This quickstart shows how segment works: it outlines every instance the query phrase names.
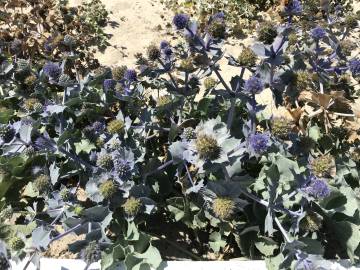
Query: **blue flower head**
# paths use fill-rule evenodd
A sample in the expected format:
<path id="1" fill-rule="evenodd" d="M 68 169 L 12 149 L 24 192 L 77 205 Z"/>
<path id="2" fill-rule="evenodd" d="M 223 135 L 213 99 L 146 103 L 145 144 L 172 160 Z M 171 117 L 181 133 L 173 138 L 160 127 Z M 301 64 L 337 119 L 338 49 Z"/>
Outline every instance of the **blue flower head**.
<path id="1" fill-rule="evenodd" d="M 115 80 L 111 79 L 105 79 L 103 83 L 104 90 L 106 91 L 113 90 L 115 87 L 117 83 Z"/>
<path id="2" fill-rule="evenodd" d="M 311 177 L 310 175 L 310 182 L 306 188 L 305 187 L 305 192 L 317 199 L 322 199 L 328 197 L 330 194 L 330 190 L 327 184 L 324 180 L 318 178 L 312 175 Z"/>
<path id="3" fill-rule="evenodd" d="M 315 40 L 319 40 L 325 37 L 326 36 L 326 32 L 322 27 L 318 26 L 314 28 L 311 31 L 311 35 Z"/>
<path id="4" fill-rule="evenodd" d="M 44 49 L 45 51 L 50 53 L 51 51 L 52 53 L 53 48 L 51 43 L 50 42 L 46 42 L 44 45 Z"/>
<path id="5" fill-rule="evenodd" d="M 43 67 L 43 71 L 49 78 L 54 79 L 58 79 L 62 73 L 62 72 L 61 68 L 57 64 L 50 62 Z"/>
<path id="6" fill-rule="evenodd" d="M 184 29 L 188 24 L 189 22 L 189 16 L 185 14 L 176 14 L 173 19 L 173 23 L 178 30 Z"/>
<path id="7" fill-rule="evenodd" d="M 353 75 L 359 75 L 360 73 L 360 60 L 358 59 L 353 59 L 349 61 L 349 68 Z"/>
<path id="8" fill-rule="evenodd" d="M 160 49 L 164 49 L 170 46 L 169 42 L 168 42 L 164 40 L 165 41 L 161 41 L 160 45 Z"/>
<path id="9" fill-rule="evenodd" d="M 219 12 L 215 13 L 214 15 L 212 15 L 211 19 L 214 20 L 223 20 L 225 19 L 225 15 L 224 12 Z"/>
<path id="10" fill-rule="evenodd" d="M 249 140 L 250 146 L 254 151 L 256 154 L 260 154 L 265 152 L 268 148 L 270 140 L 269 135 L 264 133 L 258 133 L 250 136 Z"/>
<path id="11" fill-rule="evenodd" d="M 251 77 L 251 78 L 246 81 L 245 80 L 244 89 L 245 91 L 252 94 L 258 94 L 263 91 L 264 87 L 264 85 L 262 81 L 258 77 L 254 76 Z"/>
<path id="12" fill-rule="evenodd" d="M 285 13 L 293 15 L 298 15 L 302 13 L 303 9 L 301 2 L 298 0 L 293 0 L 292 2 L 287 5 L 286 5 L 284 10 L 285 12 Z"/>
<path id="13" fill-rule="evenodd" d="M 128 71 L 127 69 L 124 75 L 124 78 L 130 82 L 133 82 L 137 80 L 137 75 L 136 71 L 132 69 L 128 69 Z"/>
<path id="14" fill-rule="evenodd" d="M 169 47 L 168 47 L 164 49 L 164 55 L 167 57 L 171 57 L 173 54 L 173 50 Z"/>
<path id="15" fill-rule="evenodd" d="M 97 133 L 101 133 L 105 130 L 105 126 L 104 123 L 100 122 L 101 121 L 97 121 L 93 123 L 92 126 L 93 130 Z"/>

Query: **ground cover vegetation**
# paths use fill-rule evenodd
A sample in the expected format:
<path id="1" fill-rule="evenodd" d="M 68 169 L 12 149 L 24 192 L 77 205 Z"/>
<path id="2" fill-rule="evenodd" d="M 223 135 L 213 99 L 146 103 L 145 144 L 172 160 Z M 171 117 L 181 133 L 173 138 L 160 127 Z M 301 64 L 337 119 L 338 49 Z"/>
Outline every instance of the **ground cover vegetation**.
<path id="1" fill-rule="evenodd" d="M 52 4 L 39 1 L 2 1 L 5 9 L 1 22 L 0 53 L 0 236 L 4 241 L 0 243 L 0 262 L 2 270 L 9 267 L 8 259 L 21 260 L 28 254 L 35 263 L 54 243 L 76 234 L 67 249 L 89 264 L 100 259 L 103 269 L 113 269 L 121 265 L 129 269 L 162 268 L 162 259 L 168 259 L 166 244 L 192 260 L 217 260 L 245 257 L 251 259 L 265 259 L 269 269 L 311 269 L 313 253 L 327 259 L 348 258 L 353 263 L 359 262 L 360 220 L 359 212 L 360 118 L 359 86 L 360 60 L 357 53 L 359 15 L 352 12 L 346 1 L 329 2 L 325 5 L 311 5 L 314 1 L 285 1 L 276 10 L 279 20 L 261 23 L 256 29 L 256 42 L 240 49 L 238 55 L 225 55 L 222 44 L 232 31 L 227 16 L 234 16 L 226 10 L 216 10 L 198 22 L 187 13 L 176 13 L 172 20 L 174 33 L 180 37 L 175 44 L 165 40 L 159 44 L 152 44 L 137 56 L 137 63 L 132 67 L 121 66 L 110 68 L 99 65 L 93 57 L 92 45 L 107 43 L 102 27 L 109 20 L 101 2 L 92 1 L 73 10 L 61 2 Z M 273 103 L 285 113 L 270 113 L 258 98 L 270 90 Z M 228 82 L 222 74 L 223 59 L 239 72 Z"/>

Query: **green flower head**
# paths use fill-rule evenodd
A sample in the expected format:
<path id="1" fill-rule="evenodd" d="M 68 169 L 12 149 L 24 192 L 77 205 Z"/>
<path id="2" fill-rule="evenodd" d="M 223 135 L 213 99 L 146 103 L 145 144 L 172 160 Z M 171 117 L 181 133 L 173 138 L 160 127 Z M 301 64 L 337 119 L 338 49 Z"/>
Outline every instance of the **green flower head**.
<path id="1" fill-rule="evenodd" d="M 197 136 L 196 143 L 196 149 L 198 153 L 200 158 L 203 159 L 215 160 L 219 158 L 220 157 L 221 149 L 218 144 L 217 140 L 213 137 L 209 135 L 203 134 Z"/>
<path id="2" fill-rule="evenodd" d="M 40 175 L 35 179 L 34 184 L 35 188 L 37 189 L 40 194 L 45 193 L 46 193 L 50 190 L 51 186 L 51 184 L 49 176 L 43 174 L 41 175 Z"/>
<path id="3" fill-rule="evenodd" d="M 111 121 L 110 121 L 107 126 L 107 129 L 110 134 L 119 134 L 123 132 L 125 128 L 125 123 L 123 121 L 116 119 Z"/>
<path id="4" fill-rule="evenodd" d="M 25 100 L 23 105 L 25 110 L 28 112 L 37 112 L 41 111 L 43 107 L 39 100 L 35 98 L 30 98 Z"/>
<path id="5" fill-rule="evenodd" d="M 311 211 L 307 213 L 307 214 L 300 222 L 300 228 L 302 228 L 304 230 L 312 232 L 315 232 L 320 230 L 322 226 L 322 217 L 316 213 Z"/>
<path id="6" fill-rule="evenodd" d="M 117 189 L 113 181 L 112 180 L 108 180 L 106 181 L 100 185 L 99 190 L 100 194 L 106 199 L 110 199 L 116 193 Z"/>
<path id="7" fill-rule="evenodd" d="M 217 81 L 213 78 L 211 77 L 207 77 L 204 81 L 204 85 L 205 89 L 209 90 L 210 89 L 214 88 L 217 84 Z"/>
<path id="8" fill-rule="evenodd" d="M 235 212 L 236 204 L 233 199 L 225 197 L 216 197 L 218 198 L 214 199 L 212 206 L 212 209 L 215 215 L 219 218 L 225 220 L 231 218 L 231 217 L 234 213 Z"/>
<path id="9" fill-rule="evenodd" d="M 237 59 L 240 65 L 243 66 L 251 67 L 255 65 L 256 63 L 257 58 L 256 54 L 248 47 L 245 47 L 240 54 Z"/>
<path id="10" fill-rule="evenodd" d="M 330 175 L 331 173 L 331 171 L 334 166 L 334 160 L 332 156 L 330 155 L 324 155 L 314 159 L 311 163 L 311 168 L 314 175 L 318 177 L 326 177 Z"/>
<path id="11" fill-rule="evenodd" d="M 125 213 L 130 216 L 135 216 L 140 210 L 142 206 L 142 202 L 138 199 L 133 197 L 131 197 L 126 200 L 126 201 L 122 206 L 124 210 Z"/>
<path id="12" fill-rule="evenodd" d="M 24 242 L 20 237 L 14 236 L 9 239 L 8 244 L 11 249 L 15 251 L 19 251 L 23 249 L 25 247 L 25 243 Z"/>
<path id="13" fill-rule="evenodd" d="M 274 118 L 272 121 L 272 133 L 276 136 L 282 139 L 287 139 L 293 128 L 293 123 L 291 120 L 284 118 Z"/>
<path id="14" fill-rule="evenodd" d="M 272 44 L 275 39 L 277 35 L 277 30 L 275 26 L 270 22 L 265 22 L 261 24 L 260 25 L 258 29 L 258 37 L 259 41 L 263 42 L 266 44 Z"/>

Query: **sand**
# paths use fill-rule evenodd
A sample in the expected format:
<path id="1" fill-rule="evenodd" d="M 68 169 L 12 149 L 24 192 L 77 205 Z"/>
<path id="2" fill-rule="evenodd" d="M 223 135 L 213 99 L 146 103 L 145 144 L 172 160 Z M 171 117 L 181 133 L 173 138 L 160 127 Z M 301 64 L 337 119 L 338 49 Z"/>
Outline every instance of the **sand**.
<path id="1" fill-rule="evenodd" d="M 130 67 L 134 65 L 135 59 L 134 54 L 140 52 L 144 52 L 146 47 L 153 43 L 159 44 L 162 39 L 170 38 L 166 34 L 166 20 L 160 17 L 163 17 L 171 20 L 171 12 L 166 10 L 162 4 L 157 0 L 102 0 L 108 11 L 111 11 L 110 20 L 115 22 L 119 25 L 115 27 L 108 26 L 105 31 L 112 36 L 109 42 L 112 45 L 106 49 L 104 53 L 98 52 L 97 57 L 102 64 L 107 66 L 122 65 L 126 65 Z M 71 0 L 69 4 L 74 5 L 81 3 L 81 0 Z M 158 30 L 161 26 L 162 30 Z"/>
<path id="2" fill-rule="evenodd" d="M 103 52 L 98 52 L 96 56 L 102 65 L 111 66 L 125 65 L 129 67 L 133 67 L 136 61 L 135 54 L 140 52 L 144 53 L 147 47 L 152 43 L 159 44 L 161 40 L 166 40 L 171 41 L 174 37 L 170 34 L 175 32 L 171 27 L 168 29 L 166 25 L 171 23 L 173 13 L 157 0 L 102 0 L 108 10 L 111 11 L 110 20 L 118 24 L 117 27 L 108 26 L 105 32 L 111 35 L 109 43 L 112 44 Z M 249 36 L 246 40 L 231 40 L 225 46 L 225 54 L 230 54 L 236 57 L 241 52 L 242 44 L 253 44 L 253 37 Z M 277 109 L 273 101 L 271 90 L 267 89 L 258 98 L 258 102 L 265 105 L 267 113 L 276 113 Z M 230 66 L 226 64 L 227 60 L 223 59 L 221 63 L 222 70 L 221 72 L 226 81 L 230 81 L 231 77 L 239 73 L 239 69 Z M 355 12 L 360 10 L 360 0 L 354 0 L 354 9 Z M 83 0 L 70 0 L 70 5 L 78 5 Z"/>

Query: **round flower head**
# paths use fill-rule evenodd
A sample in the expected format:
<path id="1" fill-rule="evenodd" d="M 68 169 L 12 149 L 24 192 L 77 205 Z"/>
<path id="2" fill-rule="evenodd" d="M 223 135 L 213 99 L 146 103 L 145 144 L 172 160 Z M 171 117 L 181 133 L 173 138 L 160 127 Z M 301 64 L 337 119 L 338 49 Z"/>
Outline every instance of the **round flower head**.
<path id="1" fill-rule="evenodd" d="M 170 46 L 169 42 L 165 41 L 161 41 L 160 45 L 160 49 L 162 49 L 162 50 Z"/>
<path id="2" fill-rule="evenodd" d="M 57 64 L 50 62 L 43 67 L 43 71 L 49 78 L 54 79 L 58 79 L 62 73 L 62 72 L 61 68 Z"/>
<path id="3" fill-rule="evenodd" d="M 272 121 L 272 134 L 273 134 L 277 137 L 281 138 L 282 139 L 288 139 L 288 138 L 291 133 L 293 129 L 294 124 L 293 121 L 283 117 L 279 117 L 281 118 L 274 118 Z"/>
<path id="4" fill-rule="evenodd" d="M 275 39 L 278 33 L 277 34 L 277 30 L 274 24 L 270 22 L 264 22 L 260 24 L 257 33 L 258 31 L 258 40 L 266 44 L 272 44 Z"/>
<path id="5" fill-rule="evenodd" d="M 125 73 L 127 69 L 128 68 L 124 65 L 120 66 L 118 66 L 113 68 L 112 71 L 112 75 L 114 79 L 119 81 L 119 80 L 123 79 Z"/>
<path id="6" fill-rule="evenodd" d="M 305 192 L 317 199 L 321 199 L 325 198 L 329 196 L 331 191 L 330 190 L 326 182 L 314 176 L 311 176 L 309 185 L 305 188 Z"/>
<path id="7" fill-rule="evenodd" d="M 105 79 L 103 85 L 105 91 L 107 91 L 115 89 L 117 82 L 115 80 L 111 79 Z"/>
<path id="8" fill-rule="evenodd" d="M 204 85 L 205 89 L 209 90 L 210 89 L 214 88 L 217 84 L 217 81 L 213 78 L 211 77 L 207 77 L 204 81 Z"/>
<path id="9" fill-rule="evenodd" d="M 72 194 L 71 193 L 69 189 L 65 187 L 65 188 L 62 189 L 59 194 L 62 200 L 67 201 L 69 201 L 71 197 Z"/>
<path id="10" fill-rule="evenodd" d="M 256 64 L 257 56 L 249 47 L 245 47 L 242 51 L 241 53 L 238 57 L 238 61 L 241 66 L 246 66 L 250 67 L 255 65 Z"/>
<path id="11" fill-rule="evenodd" d="M 185 128 L 181 136 L 183 140 L 189 141 L 196 138 L 196 134 L 194 129 L 192 127 L 188 127 L 186 128 Z"/>
<path id="12" fill-rule="evenodd" d="M 92 126 L 93 130 L 97 133 L 100 133 L 104 131 L 105 127 L 104 123 L 100 122 L 101 121 L 97 121 L 93 123 Z"/>
<path id="13" fill-rule="evenodd" d="M 224 219 L 229 219 L 233 214 L 236 206 L 235 202 L 231 198 L 221 197 L 217 197 L 213 202 L 212 209 L 216 216 L 221 219 L 226 220 Z"/>
<path id="14" fill-rule="evenodd" d="M 290 3 L 286 5 L 284 9 L 285 13 L 295 15 L 301 14 L 303 10 L 303 8 L 301 2 L 298 0 L 292 0 L 294 1 L 290 1 Z"/>
<path id="15" fill-rule="evenodd" d="M 158 47 L 154 45 L 150 45 L 147 49 L 147 55 L 149 60 L 154 61 L 158 59 L 161 55 L 161 53 Z"/>
<path id="16" fill-rule="evenodd" d="M 30 157 L 33 156 L 36 152 L 35 148 L 34 147 L 30 145 L 31 146 L 27 146 L 24 150 L 23 152 L 26 156 Z"/>
<path id="17" fill-rule="evenodd" d="M 116 193 L 117 189 L 115 185 L 112 180 L 108 180 L 106 181 L 100 185 L 99 190 L 100 194 L 106 199 L 110 199 Z"/>
<path id="18" fill-rule="evenodd" d="M 164 48 L 163 52 L 166 57 L 171 57 L 173 55 L 173 51 L 172 48 L 168 47 L 167 47 L 165 48 Z"/>
<path id="19" fill-rule="evenodd" d="M 113 168 L 113 160 L 111 155 L 107 153 L 103 152 L 101 152 L 98 157 L 97 160 L 97 166 L 98 166 L 105 169 L 109 169 Z"/>
<path id="20" fill-rule="evenodd" d="M 264 85 L 262 81 L 258 77 L 254 76 L 251 77 L 251 78 L 246 81 L 245 80 L 244 89 L 245 91 L 252 94 L 258 94 L 263 91 L 264 87 Z"/>
<path id="21" fill-rule="evenodd" d="M 320 177 L 326 177 L 331 176 L 331 172 L 334 167 L 334 158 L 330 155 L 324 155 L 314 159 L 311 163 L 311 169 L 315 176 Z"/>
<path id="22" fill-rule="evenodd" d="M 107 124 L 107 131 L 111 134 L 118 134 L 123 132 L 125 127 L 125 125 L 123 121 L 116 119 L 111 121 Z"/>
<path id="23" fill-rule="evenodd" d="M 326 32 L 322 27 L 318 26 L 314 28 L 311 31 L 311 35 L 315 40 L 319 40 L 325 37 L 326 36 Z"/>
<path id="24" fill-rule="evenodd" d="M 137 80 L 137 75 L 136 71 L 132 69 L 129 69 L 125 72 L 124 77 L 124 78 L 130 82 L 133 82 Z"/>
<path id="25" fill-rule="evenodd" d="M 94 262 L 96 262 L 100 260 L 101 258 L 101 251 L 99 246 L 97 242 L 95 241 L 91 241 L 81 253 L 81 258 L 89 265 Z"/>
<path id="26" fill-rule="evenodd" d="M 354 76 L 355 74 L 355 76 L 360 74 L 360 60 L 358 59 L 353 59 L 349 61 L 349 69 L 352 73 Z"/>
<path id="27" fill-rule="evenodd" d="M 10 248 L 15 251 L 19 251 L 23 249 L 25 247 L 25 243 L 24 242 L 21 238 L 17 236 L 12 236 L 14 237 L 10 238 L 8 243 Z"/>
<path id="28" fill-rule="evenodd" d="M 311 211 L 307 213 L 307 214 L 300 222 L 300 228 L 311 232 L 315 232 L 321 229 L 322 223 L 322 217 L 316 213 L 312 211 Z"/>
<path id="29" fill-rule="evenodd" d="M 268 148 L 270 139 L 268 135 L 263 133 L 257 133 L 259 134 L 254 134 L 250 136 L 249 141 L 251 147 L 257 155 L 265 152 Z"/>
<path id="30" fill-rule="evenodd" d="M 49 53 L 52 52 L 53 48 L 52 44 L 50 43 L 52 42 L 46 42 L 44 45 L 44 50 Z"/>
<path id="31" fill-rule="evenodd" d="M 213 14 L 211 18 L 213 19 L 211 20 L 223 20 L 225 19 L 225 15 L 224 12 L 219 12 L 215 13 L 214 16 Z"/>
<path id="32" fill-rule="evenodd" d="M 189 22 L 189 16 L 185 14 L 176 14 L 173 19 L 173 23 L 178 30 L 184 29 L 188 24 Z"/>
<path id="33" fill-rule="evenodd" d="M 131 197 L 126 200 L 126 201 L 122 206 L 124 210 L 125 213 L 130 216 L 135 216 L 139 211 L 142 205 L 142 203 L 139 199 L 132 197 Z"/>
<path id="34" fill-rule="evenodd" d="M 45 175 L 40 175 L 35 179 L 34 184 L 35 188 L 39 191 L 40 194 L 45 193 L 51 188 L 51 184 L 49 176 Z"/>
<path id="35" fill-rule="evenodd" d="M 203 159 L 215 160 L 220 157 L 221 150 L 220 146 L 218 144 L 217 140 L 211 136 L 204 134 L 202 134 L 197 137 L 196 142 L 196 149 L 198 153 L 200 158 Z"/>
<path id="36" fill-rule="evenodd" d="M 10 207 L 12 206 L 5 208 L 2 210 L 1 209 L 0 216 L 1 217 L 6 219 L 10 219 L 13 215 L 14 212 L 12 208 Z"/>
<path id="37" fill-rule="evenodd" d="M 43 106 L 38 99 L 34 98 L 30 98 L 25 100 L 23 105 L 24 109 L 28 112 L 40 112 L 43 108 Z"/>
<path id="38" fill-rule="evenodd" d="M 8 143 L 13 139 L 15 135 L 15 131 L 13 127 L 10 125 L 1 125 L 0 123 L 0 142 L 2 141 L 6 143 Z"/>

